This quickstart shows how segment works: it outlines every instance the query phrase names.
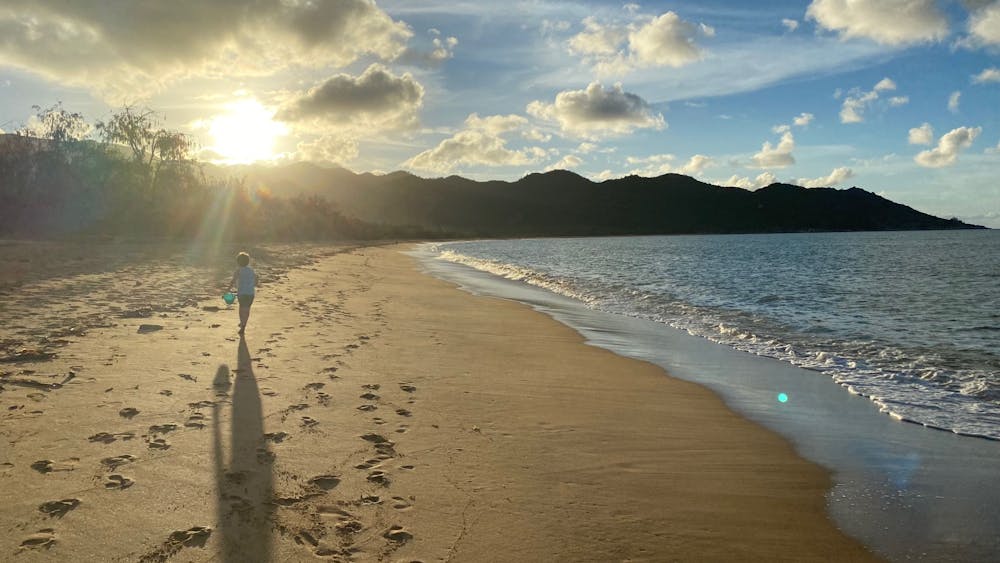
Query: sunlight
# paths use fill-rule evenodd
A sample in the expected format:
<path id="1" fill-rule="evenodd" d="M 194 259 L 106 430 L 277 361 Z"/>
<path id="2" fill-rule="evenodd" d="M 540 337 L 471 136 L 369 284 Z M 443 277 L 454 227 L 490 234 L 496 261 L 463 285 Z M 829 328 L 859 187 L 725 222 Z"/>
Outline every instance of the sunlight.
<path id="1" fill-rule="evenodd" d="M 272 112 L 253 99 L 243 99 L 227 104 L 225 113 L 214 116 L 209 122 L 208 130 L 215 143 L 210 149 L 219 154 L 222 161 L 228 164 L 242 164 L 275 158 L 274 147 L 277 138 L 287 134 L 287 127 L 272 120 Z"/>

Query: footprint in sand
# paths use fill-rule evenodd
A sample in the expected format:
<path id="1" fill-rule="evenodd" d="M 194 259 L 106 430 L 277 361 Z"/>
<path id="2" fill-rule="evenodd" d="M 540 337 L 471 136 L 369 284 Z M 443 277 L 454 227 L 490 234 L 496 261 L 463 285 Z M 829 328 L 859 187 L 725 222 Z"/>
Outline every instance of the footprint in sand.
<path id="1" fill-rule="evenodd" d="M 161 563 L 166 561 L 179 552 L 185 547 L 204 547 L 208 540 L 212 532 L 212 528 L 205 526 L 196 526 L 186 530 L 174 531 L 163 544 L 153 551 L 144 555 L 139 559 L 139 563 Z"/>
<path id="2" fill-rule="evenodd" d="M 188 374 L 178 374 L 179 377 L 186 380 L 193 382 L 197 382 L 197 378 L 195 376 Z"/>
<path id="3" fill-rule="evenodd" d="M 395 432 L 400 434 L 405 433 L 408 431 L 408 427 L 406 425 L 402 425 L 396 429 Z"/>
<path id="4" fill-rule="evenodd" d="M 302 419 L 301 425 L 306 428 L 313 428 L 319 424 L 319 422 L 312 418 L 305 415 Z"/>
<path id="5" fill-rule="evenodd" d="M 112 489 L 123 490 L 131 487 L 134 483 L 133 479 L 117 474 L 113 474 L 108 476 L 104 484 L 105 488 L 110 490 Z"/>
<path id="6" fill-rule="evenodd" d="M 150 449 L 154 449 L 165 450 L 171 447 L 170 443 L 166 440 L 162 438 L 154 438 L 149 441 L 147 445 Z"/>
<path id="7" fill-rule="evenodd" d="M 400 544 L 405 543 L 412 539 L 413 535 L 401 526 L 395 525 L 388 529 L 383 535 L 383 537 L 392 542 Z"/>
<path id="8" fill-rule="evenodd" d="M 189 416 L 188 420 L 184 424 L 184 426 L 190 428 L 201 429 L 205 428 L 205 415 L 199 412 L 195 412 Z"/>
<path id="9" fill-rule="evenodd" d="M 362 385 L 362 388 L 370 390 L 379 390 L 381 386 L 379 385 L 381 384 L 364 384 L 366 385 Z"/>
<path id="10" fill-rule="evenodd" d="M 46 502 L 39 506 L 39 510 L 51 517 L 62 517 L 69 512 L 73 510 L 81 504 L 81 500 L 74 498 Z"/>
<path id="11" fill-rule="evenodd" d="M 364 528 L 363 524 L 357 520 L 346 520 L 335 525 L 335 528 L 338 533 L 346 535 L 356 534 L 362 531 Z"/>
<path id="12" fill-rule="evenodd" d="M 338 486 L 341 481 L 340 477 L 335 475 L 321 475 L 312 478 L 307 481 L 308 484 L 316 486 L 324 490 L 330 490 Z"/>
<path id="13" fill-rule="evenodd" d="M 400 408 L 395 411 L 397 415 L 405 417 L 409 417 L 412 416 L 412 412 L 409 410 L 404 408 Z"/>
<path id="14" fill-rule="evenodd" d="M 135 456 L 128 454 L 121 454 L 123 455 L 114 456 L 102 459 L 100 462 L 108 471 L 112 471 L 120 466 L 134 462 L 137 458 Z"/>
<path id="15" fill-rule="evenodd" d="M 379 444 L 383 443 L 390 442 L 387 438 L 378 434 L 371 433 L 363 435 L 359 437 L 364 440 L 372 443 Z"/>
<path id="16" fill-rule="evenodd" d="M 135 435 L 133 432 L 115 433 L 100 432 L 100 433 L 88 437 L 88 440 L 95 443 L 100 442 L 100 443 L 109 444 L 116 441 L 118 439 L 125 441 L 133 439 Z"/>
<path id="17" fill-rule="evenodd" d="M 378 459 L 369 459 L 362 463 L 353 466 L 357 469 L 362 470 L 372 469 L 370 468 L 376 467 L 380 464 L 382 460 Z"/>
<path id="18" fill-rule="evenodd" d="M 40 460 L 32 463 L 30 467 L 40 473 L 45 474 L 58 471 L 72 471 L 75 469 L 75 465 L 79 460 L 79 458 L 69 458 L 68 460 L 58 463 L 52 460 Z"/>
<path id="19" fill-rule="evenodd" d="M 152 435 L 161 434 L 165 434 L 174 431 L 178 429 L 178 425 L 171 423 L 166 423 L 168 424 L 155 425 L 149 426 L 149 433 Z"/>
<path id="20" fill-rule="evenodd" d="M 264 440 L 274 443 L 280 443 L 289 438 L 290 436 L 287 432 L 279 431 L 281 432 L 267 433 L 263 435 Z"/>
<path id="21" fill-rule="evenodd" d="M 306 390 L 317 390 L 321 389 L 325 387 L 325 383 L 319 382 L 313 382 L 304 386 L 305 391 Z"/>
<path id="22" fill-rule="evenodd" d="M 376 405 L 370 404 L 365 404 L 358 407 L 356 409 L 364 412 L 368 412 L 376 410 L 378 408 Z"/>
<path id="23" fill-rule="evenodd" d="M 416 391 L 416 387 L 408 383 L 400 383 L 399 388 L 403 391 L 408 393 L 412 393 Z"/>
<path id="24" fill-rule="evenodd" d="M 130 419 L 138 415 L 140 411 L 138 409 L 131 407 L 127 407 L 120 410 L 119 413 L 120 416 L 127 419 Z"/>
<path id="25" fill-rule="evenodd" d="M 380 398 L 380 396 L 376 394 L 370 392 L 366 392 L 359 397 L 365 400 L 378 401 Z"/>
<path id="26" fill-rule="evenodd" d="M 320 405 L 325 406 L 329 406 L 331 402 L 332 398 L 329 394 L 321 392 L 317 393 L 317 400 Z"/>
<path id="27" fill-rule="evenodd" d="M 392 507 L 397 510 L 404 511 L 408 510 L 412 508 L 412 503 L 402 497 L 396 496 L 391 498 L 393 502 Z"/>
<path id="28" fill-rule="evenodd" d="M 33 549 L 49 549 L 56 543 L 55 530 L 51 528 L 44 528 L 33 534 L 23 541 L 20 545 L 20 550 Z"/>
<path id="29" fill-rule="evenodd" d="M 378 484 L 387 488 L 391 482 L 386 473 L 380 470 L 375 470 L 370 472 L 366 478 L 367 481 Z"/>

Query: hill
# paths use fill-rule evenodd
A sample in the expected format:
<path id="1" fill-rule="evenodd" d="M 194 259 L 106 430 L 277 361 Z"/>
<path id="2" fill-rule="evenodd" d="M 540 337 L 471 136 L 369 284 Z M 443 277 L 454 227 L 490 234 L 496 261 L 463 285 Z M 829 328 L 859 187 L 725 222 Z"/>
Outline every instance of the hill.
<path id="1" fill-rule="evenodd" d="M 480 182 L 454 176 L 427 180 L 401 171 L 385 175 L 355 174 L 342 168 L 326 168 L 304 163 L 272 168 L 254 167 L 243 169 L 248 187 L 265 188 L 275 196 L 318 195 L 331 200 L 343 213 L 367 222 L 385 225 L 405 225 L 435 232 L 469 236 L 587 236 L 612 235 L 944 229 L 983 228 L 926 214 L 856 187 L 848 189 L 810 188 L 777 183 L 755 191 L 710 185 L 684 175 L 668 174 L 653 178 L 633 176 L 598 183 L 564 170 L 531 174 L 515 182 L 494 181 Z"/>

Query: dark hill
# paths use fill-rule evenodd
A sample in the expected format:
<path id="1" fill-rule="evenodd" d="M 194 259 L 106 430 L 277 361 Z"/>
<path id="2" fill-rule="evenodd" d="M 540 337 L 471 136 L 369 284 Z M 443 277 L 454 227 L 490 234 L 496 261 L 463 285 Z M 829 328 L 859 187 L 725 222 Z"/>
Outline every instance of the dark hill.
<path id="1" fill-rule="evenodd" d="M 258 170 L 246 176 L 250 186 L 265 185 L 276 195 L 317 194 L 332 200 L 344 213 L 375 224 L 406 225 L 436 232 L 467 236 L 553 236 L 885 230 L 982 228 L 956 221 L 931 216 L 861 189 L 806 188 L 776 183 L 756 191 L 707 184 L 684 175 L 668 174 L 654 178 L 633 176 L 596 183 L 566 170 L 530 174 L 515 182 L 492 181 L 479 182 L 455 176 L 427 180 L 402 171 L 385 175 L 355 174 L 343 169 L 298 164 L 288 167 Z"/>

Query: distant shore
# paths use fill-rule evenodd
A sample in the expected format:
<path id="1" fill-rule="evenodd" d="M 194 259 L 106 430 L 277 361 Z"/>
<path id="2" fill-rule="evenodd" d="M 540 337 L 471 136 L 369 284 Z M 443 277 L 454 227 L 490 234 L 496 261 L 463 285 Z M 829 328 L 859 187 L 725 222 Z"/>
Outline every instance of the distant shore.
<path id="1" fill-rule="evenodd" d="M 294 265 L 261 255 L 262 285 L 244 341 L 235 336 L 236 315 L 211 290 L 216 275 L 229 267 L 143 259 L 63 276 L 33 275 L 5 288 L 4 343 L 53 351 L 54 357 L 0 363 L 0 432 L 6 444 L 0 455 L 1 559 L 140 561 L 190 560 L 261 561 L 337 560 L 572 561 L 647 560 L 874 560 L 862 545 L 837 530 L 826 514 L 824 496 L 831 482 L 825 471 L 797 456 L 786 441 L 734 414 L 709 390 L 665 376 L 660 368 L 586 345 L 576 332 L 520 304 L 470 295 L 419 272 L 413 260 L 395 248 L 316 248 Z M 76 331 L 58 331 L 78 318 L 101 319 Z"/>

